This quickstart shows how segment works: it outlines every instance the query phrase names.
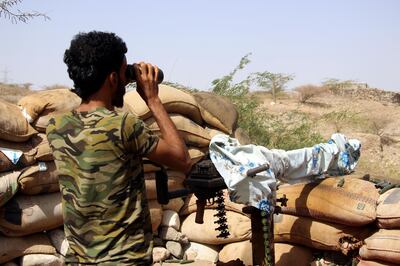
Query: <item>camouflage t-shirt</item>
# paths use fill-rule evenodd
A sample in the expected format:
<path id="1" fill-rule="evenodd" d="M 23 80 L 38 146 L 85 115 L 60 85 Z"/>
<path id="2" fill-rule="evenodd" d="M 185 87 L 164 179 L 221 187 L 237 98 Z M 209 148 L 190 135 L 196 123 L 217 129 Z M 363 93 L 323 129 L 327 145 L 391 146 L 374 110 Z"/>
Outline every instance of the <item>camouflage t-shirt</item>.
<path id="1" fill-rule="evenodd" d="M 144 123 L 131 114 L 114 112 L 103 108 L 98 108 L 94 111 L 88 112 L 79 112 L 73 111 L 50 120 L 47 130 L 47 134 L 53 153 L 59 176 L 63 210 L 64 228 L 69 247 L 66 259 L 67 263 L 77 264 L 94 263 L 104 265 L 152 265 L 152 233 L 149 209 L 146 197 L 141 157 L 154 149 L 158 141 L 158 137 L 150 132 Z"/>

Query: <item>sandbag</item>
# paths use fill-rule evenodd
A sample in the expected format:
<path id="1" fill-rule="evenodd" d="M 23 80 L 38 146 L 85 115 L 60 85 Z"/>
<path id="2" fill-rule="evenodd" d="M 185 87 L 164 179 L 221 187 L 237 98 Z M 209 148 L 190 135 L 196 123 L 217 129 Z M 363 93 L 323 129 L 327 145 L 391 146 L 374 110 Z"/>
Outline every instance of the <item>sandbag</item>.
<path id="1" fill-rule="evenodd" d="M 56 254 L 56 250 L 51 244 L 47 236 L 41 233 L 35 234 L 23 237 L 10 237 L 0 236 L 0 264 L 22 256 L 29 254 Z"/>
<path id="2" fill-rule="evenodd" d="M 59 191 L 59 182 L 56 167 L 54 162 L 39 162 L 38 164 L 29 167 L 23 170 L 21 174 L 18 179 L 19 184 L 21 193 L 28 195 L 34 195 L 38 194 L 55 192 Z"/>
<path id="3" fill-rule="evenodd" d="M 183 183 L 185 178 L 185 174 L 175 171 L 169 171 L 168 169 L 167 173 L 168 179 L 168 190 L 171 191 L 184 188 L 184 184 Z M 149 172 L 144 174 L 146 191 L 147 199 L 151 200 L 153 199 L 157 199 L 156 180 L 155 175 L 156 177 L 156 172 Z"/>
<path id="4" fill-rule="evenodd" d="M 2 172 L 20 169 L 33 164 L 37 161 L 49 161 L 53 160 L 52 150 L 49 145 L 47 138 L 44 134 L 38 134 L 33 136 L 29 141 L 22 143 L 18 143 L 0 140 L 0 172 Z"/>
<path id="5" fill-rule="evenodd" d="M 51 113 L 58 113 L 75 110 L 79 106 L 81 102 L 81 98 L 69 89 L 56 89 L 52 90 L 45 90 L 37 92 L 33 94 L 28 95 L 22 98 L 18 101 L 18 105 L 30 116 L 31 123 L 35 121 L 38 117 L 47 115 Z"/>
<path id="6" fill-rule="evenodd" d="M 163 215 L 163 211 L 161 205 L 156 201 L 158 200 L 149 200 L 148 202 L 149 206 L 151 221 L 152 225 L 152 229 L 153 233 L 157 232 L 158 229 L 162 221 Z"/>
<path id="7" fill-rule="evenodd" d="M 20 266 L 61 266 L 65 265 L 65 262 L 63 258 L 57 255 L 47 254 L 27 254 L 29 255 L 24 255 L 20 260 Z"/>
<path id="8" fill-rule="evenodd" d="M 400 188 L 393 188 L 380 195 L 378 200 L 377 213 L 377 223 L 379 228 L 384 228 L 389 229 L 396 228 L 400 228 Z"/>
<path id="9" fill-rule="evenodd" d="M 0 176 L 0 207 L 6 204 L 17 192 L 19 188 L 18 183 L 18 178 L 20 174 L 20 172 L 8 172 L 6 173 L 1 173 Z"/>
<path id="10" fill-rule="evenodd" d="M 203 147 L 207 147 L 209 144 L 211 138 L 206 129 L 201 126 L 193 121 L 179 114 L 174 113 L 170 113 L 169 116 L 176 127 L 180 135 L 184 141 L 188 146 Z M 152 131 L 159 135 L 161 135 L 158 125 L 152 116 L 144 121 Z"/>
<path id="11" fill-rule="evenodd" d="M 205 128 L 210 136 L 211 140 L 214 136 L 221 134 L 227 135 L 226 134 L 226 133 L 217 129 L 210 127 L 206 126 Z"/>
<path id="12" fill-rule="evenodd" d="M 163 226 L 172 227 L 177 230 L 181 229 L 180 228 L 180 218 L 177 212 L 176 212 L 169 210 L 164 210 L 161 224 Z"/>
<path id="13" fill-rule="evenodd" d="M 396 230 L 379 229 L 379 230 L 367 238 L 365 240 L 365 244 L 361 248 L 359 252 L 360 256 L 364 259 L 371 260 L 379 260 L 393 263 L 400 264 L 400 230 L 396 229 Z"/>
<path id="14" fill-rule="evenodd" d="M 348 178 L 338 177 L 336 178 L 327 178 L 321 181 L 307 184 L 300 184 L 280 186 L 277 192 L 277 198 L 281 198 L 284 193 L 288 199 L 287 206 L 282 206 L 282 213 L 290 214 L 298 216 L 305 216 L 314 218 L 320 220 L 352 226 L 360 226 L 374 222 L 376 217 L 376 206 L 379 195 L 373 183 L 367 181 L 354 178 Z"/>
<path id="15" fill-rule="evenodd" d="M 251 138 L 249 136 L 244 130 L 245 129 L 240 128 L 236 128 L 236 129 L 233 134 L 233 137 L 237 139 L 241 145 L 245 145 L 252 144 Z"/>
<path id="16" fill-rule="evenodd" d="M 397 264 L 392 263 L 388 262 L 376 261 L 360 259 L 357 265 L 358 266 L 396 266 Z"/>
<path id="17" fill-rule="evenodd" d="M 184 207 L 184 200 L 181 198 L 174 198 L 169 200 L 168 204 L 162 205 L 163 210 L 171 210 L 176 212 L 179 213 L 183 205 Z"/>
<path id="18" fill-rule="evenodd" d="M 234 260 L 232 261 L 239 259 L 245 264 L 243 265 L 253 265 L 252 250 L 252 244 L 249 239 L 244 241 L 237 242 L 231 243 L 229 243 L 223 246 L 219 253 L 219 261 L 222 262 L 226 262 L 224 263 Z"/>
<path id="19" fill-rule="evenodd" d="M 185 255 L 188 260 L 193 260 L 197 261 L 199 260 L 212 262 L 214 263 L 218 261 L 219 256 L 218 252 L 219 250 L 218 246 L 208 245 L 203 244 L 194 242 L 190 242 L 188 246 L 186 248 L 184 252 L 184 257 Z"/>
<path id="20" fill-rule="evenodd" d="M 180 114 L 189 118 L 194 121 L 198 124 L 202 124 L 202 120 L 199 108 L 197 103 L 191 94 L 164 84 L 159 84 L 159 91 L 158 95 L 164 107 L 168 113 L 175 113 Z M 127 92 L 124 96 L 124 110 L 129 111 L 137 116 L 143 120 L 150 118 L 152 114 L 146 104 L 140 96 L 136 91 Z"/>
<path id="21" fill-rule="evenodd" d="M 286 266 L 291 265 L 304 266 L 308 266 L 312 262 L 313 258 L 312 250 L 306 247 L 295 245 L 288 244 L 284 243 L 275 243 L 274 247 L 275 253 L 275 266 Z"/>
<path id="22" fill-rule="evenodd" d="M 193 194 L 191 194 L 186 197 L 185 202 L 179 213 L 181 216 L 190 214 L 197 211 L 197 203 L 196 205 L 197 197 Z M 231 201 L 229 197 L 228 191 L 225 189 L 223 192 L 225 210 L 232 211 L 239 213 L 243 215 L 248 216 L 248 214 L 243 213 L 242 209 L 247 205 L 236 203 Z M 218 205 L 214 200 L 214 202 L 210 201 L 212 202 L 207 202 L 205 209 L 216 209 Z"/>
<path id="23" fill-rule="evenodd" d="M 65 234 L 63 229 L 57 228 L 58 229 L 51 230 L 47 232 L 47 234 L 50 240 L 51 244 L 55 247 L 57 252 L 63 256 L 65 256 L 69 247 L 69 245 L 67 239 L 65 238 Z"/>
<path id="24" fill-rule="evenodd" d="M 362 245 L 362 241 L 370 234 L 370 229 L 367 227 L 353 227 L 325 222 L 320 222 L 307 217 L 300 217 L 284 214 L 277 215 L 274 215 L 274 239 L 276 243 L 290 243 L 304 245 L 315 249 L 340 251 L 345 255 L 350 251 L 357 249 Z"/>
<path id="25" fill-rule="evenodd" d="M 32 136 L 38 132 L 33 128 L 31 126 L 23 115 L 20 109 L 17 105 L 12 104 L 0 99 L 0 115 L 1 113 L 0 122 L 0 138 L 4 140 L 15 142 L 24 142 L 28 140 Z"/>
<path id="26" fill-rule="evenodd" d="M 202 117 L 205 122 L 210 125 L 228 134 L 232 134 L 232 133 L 236 127 L 238 118 L 238 113 L 234 105 L 226 98 L 222 96 L 213 93 L 207 92 L 195 92 L 193 95 L 199 106 Z"/>
<path id="27" fill-rule="evenodd" d="M 220 232 L 215 230 L 219 225 L 213 222 L 218 219 L 214 216 L 217 212 L 217 210 L 209 209 L 204 209 L 204 224 L 199 224 L 195 223 L 195 219 L 196 213 L 193 213 L 186 217 L 182 222 L 181 228 L 181 232 L 187 236 L 189 240 L 204 244 L 209 244 L 214 245 L 223 244 L 245 240 L 250 239 L 251 237 L 251 223 L 249 218 L 243 215 L 230 211 L 226 211 L 226 216 L 227 220 L 228 230 L 230 234 L 228 238 L 217 238 L 218 233 Z"/>
<path id="28" fill-rule="evenodd" d="M 53 229 L 58 227 L 63 224 L 61 201 L 61 197 L 60 193 L 52 193 L 50 194 L 46 194 L 34 196 L 18 195 L 7 202 L 0 210 L 0 232 L 7 236 L 22 236 Z"/>

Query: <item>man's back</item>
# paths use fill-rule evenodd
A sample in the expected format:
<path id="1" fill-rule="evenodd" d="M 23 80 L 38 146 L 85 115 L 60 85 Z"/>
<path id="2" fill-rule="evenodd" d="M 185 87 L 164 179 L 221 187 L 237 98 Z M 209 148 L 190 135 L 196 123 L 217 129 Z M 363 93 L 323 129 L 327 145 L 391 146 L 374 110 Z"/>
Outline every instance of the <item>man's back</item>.
<path id="1" fill-rule="evenodd" d="M 151 224 L 145 191 L 141 161 L 141 157 L 151 151 L 157 144 L 158 138 L 149 132 L 142 122 L 131 115 L 119 113 L 102 108 L 89 112 L 72 112 L 51 120 L 47 130 L 48 139 L 52 147 L 58 171 L 63 204 L 64 228 L 70 246 L 67 256 L 67 262 L 88 263 L 110 262 L 125 263 L 136 265 L 149 265 L 151 261 L 152 239 Z"/>

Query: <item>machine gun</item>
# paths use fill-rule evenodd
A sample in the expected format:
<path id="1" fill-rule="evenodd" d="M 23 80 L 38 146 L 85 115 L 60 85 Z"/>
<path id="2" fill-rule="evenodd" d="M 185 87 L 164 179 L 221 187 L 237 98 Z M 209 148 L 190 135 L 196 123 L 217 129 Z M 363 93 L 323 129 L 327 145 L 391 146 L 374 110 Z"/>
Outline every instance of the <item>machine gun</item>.
<path id="1" fill-rule="evenodd" d="M 217 220 L 213 222 L 219 225 L 215 229 L 221 233 L 216 237 L 226 238 L 229 236 L 223 195 L 222 190 L 227 188 L 223 178 L 219 174 L 211 160 L 207 158 L 194 165 L 185 182 L 187 188 L 174 191 L 168 191 L 168 178 L 164 170 L 156 172 L 156 179 L 157 199 L 160 204 L 168 204 L 169 199 L 186 196 L 192 193 L 197 197 L 196 203 L 197 207 L 195 223 L 203 223 L 204 210 L 208 200 L 217 203 L 217 214 L 215 214 Z M 273 199 L 271 203 L 274 205 L 271 212 L 262 211 L 252 206 L 247 206 L 243 208 L 243 212 L 250 215 L 252 231 L 252 235 L 253 265 L 260 265 L 265 266 L 270 265 L 274 265 L 273 219 L 273 214 L 280 211 L 280 207 L 276 206 L 276 202 L 280 202 L 282 206 L 286 206 L 287 199 L 285 195 L 281 199 L 276 199 L 276 192 L 273 191 Z M 256 174 L 269 169 L 269 163 L 252 169 L 247 172 L 247 176 L 254 177 Z M 263 234 L 259 234 L 262 230 Z"/>

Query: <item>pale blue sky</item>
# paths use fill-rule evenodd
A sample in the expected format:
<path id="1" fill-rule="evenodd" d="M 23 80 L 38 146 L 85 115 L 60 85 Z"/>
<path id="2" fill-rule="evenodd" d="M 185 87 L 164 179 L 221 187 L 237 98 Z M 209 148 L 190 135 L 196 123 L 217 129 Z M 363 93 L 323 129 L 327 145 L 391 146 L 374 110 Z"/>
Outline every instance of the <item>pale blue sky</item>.
<path id="1" fill-rule="evenodd" d="M 217 0 L 195 1 L 161 0 L 144 1 L 66 0 L 24 0 L 17 8 L 26 11 L 36 10 L 47 14 L 52 20 L 45 21 L 39 17 L 26 24 L 13 24 L 5 18 L 0 17 L 0 81 L 6 80 L 16 83 L 33 83 L 37 87 L 56 84 L 72 86 L 63 63 L 63 54 L 75 33 L 93 30 L 113 31 L 125 40 L 128 46 L 128 62 L 147 61 L 154 63 L 164 70 L 166 80 L 205 90 L 210 88 L 213 80 L 230 72 L 245 54 L 252 53 L 250 57 L 251 62 L 238 78 L 252 72 L 267 71 L 294 74 L 295 78 L 288 87 L 309 83 L 318 84 L 326 78 L 350 79 L 365 82 L 374 87 L 400 91 L 400 0 L 299 0 L 261 1 Z"/>

